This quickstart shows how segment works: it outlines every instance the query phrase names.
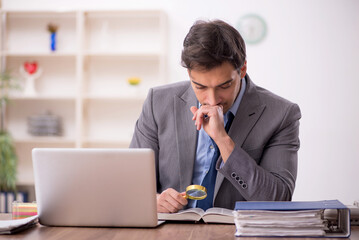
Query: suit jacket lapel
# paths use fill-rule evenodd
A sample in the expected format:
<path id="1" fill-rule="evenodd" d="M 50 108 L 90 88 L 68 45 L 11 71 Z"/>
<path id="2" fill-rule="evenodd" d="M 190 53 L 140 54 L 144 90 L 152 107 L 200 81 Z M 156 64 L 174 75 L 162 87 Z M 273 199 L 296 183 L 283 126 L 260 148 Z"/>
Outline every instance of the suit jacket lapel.
<path id="1" fill-rule="evenodd" d="M 246 91 L 243 97 L 236 114 L 231 127 L 228 133 L 237 146 L 242 146 L 245 140 L 256 123 L 260 117 L 262 113 L 265 108 L 265 104 L 259 100 L 255 86 L 250 79 L 248 75 L 246 75 L 247 86 Z M 224 179 L 224 176 L 218 172 L 217 175 L 215 188 L 214 193 L 214 200 Z"/>
<path id="2" fill-rule="evenodd" d="M 233 141 L 238 145 L 242 146 L 245 140 L 252 129 L 260 117 L 262 113 L 265 108 L 265 103 L 262 103 L 259 98 L 255 86 L 251 81 L 249 77 L 246 77 L 248 86 L 247 89 L 247 93 L 243 97 L 242 101 L 239 107 L 229 132 L 229 136 L 232 137 Z"/>
<path id="3" fill-rule="evenodd" d="M 181 96 L 174 96 L 174 111 L 175 115 L 176 135 L 179 165 L 180 167 L 179 171 L 180 177 L 180 188 L 183 192 L 187 186 L 191 184 L 192 180 L 194 163 L 196 154 L 197 140 L 197 131 L 193 121 L 192 120 L 192 114 L 190 110 L 190 106 L 197 106 L 197 100 L 193 91 L 189 83 L 187 91 Z"/>

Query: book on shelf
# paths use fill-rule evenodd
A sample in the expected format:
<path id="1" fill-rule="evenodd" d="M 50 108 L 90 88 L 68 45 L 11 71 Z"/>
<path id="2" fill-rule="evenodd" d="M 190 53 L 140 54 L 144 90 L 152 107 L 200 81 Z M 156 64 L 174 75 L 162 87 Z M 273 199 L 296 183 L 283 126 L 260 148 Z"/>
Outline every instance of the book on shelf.
<path id="1" fill-rule="evenodd" d="M 28 200 L 28 194 L 27 192 L 19 191 L 17 192 L 0 192 L 0 213 L 11 213 L 12 211 L 12 204 L 15 200 L 21 202 L 27 202 Z"/>
<path id="2" fill-rule="evenodd" d="M 326 200 L 324 201 L 290 202 L 241 202 L 237 202 L 235 206 L 234 216 L 234 220 L 236 227 L 236 231 L 235 236 L 280 237 L 290 236 L 303 237 L 350 237 L 350 212 L 347 207 L 337 200 Z M 326 219 L 324 212 L 333 209 L 337 211 L 337 216 L 338 220 L 336 226 Z"/>
<path id="3" fill-rule="evenodd" d="M 191 208 L 183 210 L 178 211 L 180 212 L 174 213 L 158 213 L 158 220 L 173 221 L 198 221 L 202 220 L 207 223 L 217 223 L 234 224 L 233 210 L 231 210 L 223 208 L 218 208 L 214 207 L 216 208 L 210 208 L 205 211 L 203 209 L 199 208 Z"/>

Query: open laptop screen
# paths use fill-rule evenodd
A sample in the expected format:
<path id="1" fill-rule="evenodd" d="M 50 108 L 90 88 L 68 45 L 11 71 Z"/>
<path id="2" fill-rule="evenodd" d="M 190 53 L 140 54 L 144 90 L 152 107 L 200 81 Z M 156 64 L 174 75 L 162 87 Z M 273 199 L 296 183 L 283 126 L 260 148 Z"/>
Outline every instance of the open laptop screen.
<path id="1" fill-rule="evenodd" d="M 55 226 L 90 226 L 125 227 L 150 227 L 157 226 L 156 191 L 154 152 L 150 149 L 91 149 L 85 148 L 81 149 L 69 148 L 35 148 L 32 152 L 35 181 L 35 190 L 38 207 L 39 220 L 41 224 Z"/>

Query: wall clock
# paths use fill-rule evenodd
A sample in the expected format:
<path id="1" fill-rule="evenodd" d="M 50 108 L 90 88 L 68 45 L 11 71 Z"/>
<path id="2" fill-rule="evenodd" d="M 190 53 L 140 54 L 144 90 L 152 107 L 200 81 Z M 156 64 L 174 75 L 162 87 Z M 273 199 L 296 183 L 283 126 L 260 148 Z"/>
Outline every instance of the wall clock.
<path id="1" fill-rule="evenodd" d="M 242 16 L 239 20 L 237 24 L 237 29 L 240 33 L 244 39 L 246 43 L 251 44 L 255 44 L 261 42 L 265 37 L 267 33 L 267 27 L 266 23 L 264 19 L 258 15 L 254 14 L 249 14 Z"/>

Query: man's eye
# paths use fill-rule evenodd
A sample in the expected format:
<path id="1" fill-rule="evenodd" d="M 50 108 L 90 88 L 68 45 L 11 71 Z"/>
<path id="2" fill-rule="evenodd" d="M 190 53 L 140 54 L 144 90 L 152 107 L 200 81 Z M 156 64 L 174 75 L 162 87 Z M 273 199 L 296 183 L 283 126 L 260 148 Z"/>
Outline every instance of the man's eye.
<path id="1" fill-rule="evenodd" d="M 196 87 L 197 89 L 202 90 L 206 88 L 207 87 L 201 86 L 196 85 Z"/>
<path id="2" fill-rule="evenodd" d="M 230 87 L 231 85 L 231 83 L 226 84 L 221 86 L 222 89 L 226 89 Z"/>

